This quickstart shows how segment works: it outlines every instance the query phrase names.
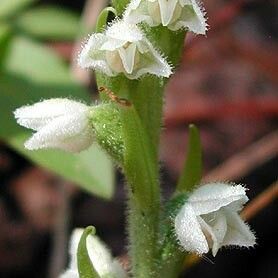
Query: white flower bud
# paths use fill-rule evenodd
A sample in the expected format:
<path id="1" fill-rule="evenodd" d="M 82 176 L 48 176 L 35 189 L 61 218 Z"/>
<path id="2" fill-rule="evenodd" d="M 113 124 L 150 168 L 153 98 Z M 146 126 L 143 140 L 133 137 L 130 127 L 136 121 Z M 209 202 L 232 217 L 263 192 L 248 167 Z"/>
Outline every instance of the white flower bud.
<path id="1" fill-rule="evenodd" d="M 142 31 L 137 26 L 121 21 L 117 21 L 106 30 L 103 34 L 101 33 L 93 34 L 83 48 L 79 56 L 78 63 L 83 68 L 91 68 L 103 72 L 109 76 L 115 76 L 120 73 L 122 73 L 130 79 L 136 79 L 147 73 L 156 75 L 160 77 L 169 77 L 172 72 L 171 68 L 164 58 L 158 53 L 144 35 Z"/>
<path id="2" fill-rule="evenodd" d="M 223 246 L 235 245 L 245 247 L 250 247 L 255 245 L 255 237 L 246 223 L 245 224 L 238 214 L 242 207 L 248 200 L 245 192 L 245 188 L 240 185 L 232 186 L 228 184 L 220 183 L 213 183 L 202 186 L 194 191 L 190 196 L 178 214 L 175 219 L 175 231 L 180 244 L 186 251 L 200 254 L 207 253 L 211 248 L 213 256 L 217 255 L 218 250 Z"/>
<path id="3" fill-rule="evenodd" d="M 89 124 L 89 115 L 91 108 L 88 106 L 79 102 L 67 99 L 54 98 L 16 109 L 14 113 L 15 117 L 20 125 L 35 130 L 36 132 L 30 139 L 25 142 L 25 146 L 27 149 L 34 150 L 45 148 L 56 148 L 72 152 L 79 152 L 89 147 L 93 141 L 93 131 Z"/>
<path id="4" fill-rule="evenodd" d="M 183 29 L 191 31 L 197 34 L 205 34 L 207 29 L 207 25 L 203 10 L 197 3 L 195 0 L 132 0 L 128 6 L 124 14 L 124 20 L 132 24 L 137 24 L 144 21 L 151 26 L 156 26 L 160 24 L 167 26 L 170 30 L 175 31 L 183 28 Z"/>
<path id="5" fill-rule="evenodd" d="M 123 278 L 127 277 L 126 273 L 117 260 L 112 258 L 112 256 L 109 250 L 104 244 L 97 236 L 93 235 L 89 235 L 86 240 L 88 253 L 91 261 L 96 271 L 100 277 Z M 69 269 L 64 272 L 59 278 L 79 278 L 77 262 L 77 250 L 80 239 L 84 229 L 75 229 L 71 236 L 70 245 L 70 255 L 71 259 L 70 262 Z"/>

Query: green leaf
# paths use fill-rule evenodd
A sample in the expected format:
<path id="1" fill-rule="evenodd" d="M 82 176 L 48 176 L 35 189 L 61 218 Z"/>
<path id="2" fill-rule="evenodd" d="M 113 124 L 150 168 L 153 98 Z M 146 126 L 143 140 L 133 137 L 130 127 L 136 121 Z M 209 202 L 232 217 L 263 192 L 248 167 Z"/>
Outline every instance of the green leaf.
<path id="1" fill-rule="evenodd" d="M 183 171 L 180 177 L 177 187 L 177 191 L 182 192 L 184 191 L 187 192 L 193 189 L 193 187 L 197 185 L 200 181 L 201 180 L 202 166 L 202 153 L 200 135 L 198 130 L 196 126 L 194 125 L 190 125 L 189 128 L 189 133 L 188 150 L 187 157 L 185 162 Z"/>
<path id="2" fill-rule="evenodd" d="M 54 6 L 44 6 L 40 7 L 34 8 L 23 13 L 18 16 L 15 22 L 16 26 L 22 31 L 30 35 L 41 39 L 54 40 L 74 40 L 78 33 L 80 25 L 79 24 L 79 16 L 75 13 L 62 7 Z"/>
<path id="3" fill-rule="evenodd" d="M 3 62 L 4 64 L 4 59 L 5 59 L 8 52 L 9 43 L 12 35 L 11 30 L 9 25 L 4 23 L 0 23 L 0 67 L 1 69 Z"/>
<path id="4" fill-rule="evenodd" d="M 88 150 L 76 155 L 54 150 L 29 151 L 24 148 L 23 143 L 32 133 L 28 130 L 19 126 L 16 122 L 13 116 L 13 111 L 20 106 L 33 103 L 45 98 L 58 97 L 67 97 L 90 102 L 89 96 L 86 90 L 75 82 L 71 77 L 69 70 L 59 57 L 55 55 L 52 51 L 40 45 L 29 40 L 17 37 L 12 42 L 9 58 L 5 64 L 4 71 L 0 76 L 0 109 L 1 113 L 0 124 L 0 137 L 14 148 L 32 161 L 78 184 L 84 189 L 101 197 L 106 198 L 110 198 L 113 193 L 113 170 L 112 164 L 108 157 L 98 147 L 94 146 Z"/>
<path id="5" fill-rule="evenodd" d="M 77 252 L 77 261 L 79 277 L 82 278 L 98 278 L 100 277 L 94 267 L 91 261 L 88 253 L 86 241 L 88 236 L 91 234 L 95 235 L 95 228 L 92 226 L 88 226 L 84 231 L 79 242 Z"/>
<path id="6" fill-rule="evenodd" d="M 106 28 L 109 12 L 113 13 L 116 18 L 117 14 L 117 13 L 115 9 L 111 7 L 106 7 L 106 8 L 102 10 L 102 11 L 98 17 L 97 23 L 96 26 L 96 32 L 101 32 Z"/>
<path id="7" fill-rule="evenodd" d="M 9 17 L 14 15 L 19 11 L 36 1 L 37 0 L 1 0 L 0 3 L 0 19 Z"/>

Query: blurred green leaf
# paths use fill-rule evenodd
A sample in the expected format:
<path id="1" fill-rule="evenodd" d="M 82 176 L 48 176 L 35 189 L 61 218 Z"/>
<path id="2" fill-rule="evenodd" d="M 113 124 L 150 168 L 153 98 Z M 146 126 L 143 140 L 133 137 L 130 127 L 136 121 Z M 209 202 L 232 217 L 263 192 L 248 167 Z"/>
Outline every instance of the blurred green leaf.
<path id="1" fill-rule="evenodd" d="M 189 191 L 200 182 L 201 178 L 202 168 L 202 152 L 200 136 L 198 128 L 194 125 L 192 123 L 189 127 L 189 135 L 188 148 L 186 160 L 185 162 L 183 171 L 181 175 L 177 186 L 177 190 L 180 192 L 187 192 Z"/>
<path id="2" fill-rule="evenodd" d="M 22 31 L 30 35 L 41 39 L 54 40 L 71 40 L 75 39 L 78 33 L 79 29 L 79 16 L 75 13 L 71 11 L 61 7 L 55 6 L 44 6 L 40 7 L 37 7 L 30 10 L 24 12 L 18 16 L 15 22 L 16 26 Z"/>
<path id="3" fill-rule="evenodd" d="M 7 53 L 8 48 L 11 37 L 11 30 L 8 24 L 2 23 L 0 23 L 0 68 L 1 68 Z"/>
<path id="4" fill-rule="evenodd" d="M 37 0 L 1 0 L 0 3 L 0 19 L 5 18 L 12 16 L 19 11 L 36 1 Z"/>
<path id="5" fill-rule="evenodd" d="M 24 148 L 23 143 L 27 137 L 31 135 L 30 131 L 17 125 L 12 112 L 17 108 L 23 105 L 30 104 L 45 98 L 58 97 L 68 97 L 90 102 L 89 96 L 86 90 L 75 82 L 72 78 L 67 67 L 61 60 L 61 59 L 50 50 L 37 43 L 18 37 L 12 40 L 9 57 L 4 67 L 4 71 L 0 76 L 0 137 L 25 156 L 31 160 L 80 185 L 86 190 L 104 198 L 109 198 L 113 193 L 113 173 L 112 164 L 106 155 L 98 147 L 94 146 L 88 150 L 77 154 L 70 154 L 65 152 L 53 150 L 29 151 Z"/>

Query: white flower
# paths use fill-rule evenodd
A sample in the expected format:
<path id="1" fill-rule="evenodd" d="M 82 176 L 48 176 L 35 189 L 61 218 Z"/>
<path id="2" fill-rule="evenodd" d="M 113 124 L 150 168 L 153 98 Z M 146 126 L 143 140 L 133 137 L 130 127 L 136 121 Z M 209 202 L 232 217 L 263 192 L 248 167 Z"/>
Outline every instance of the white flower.
<path id="1" fill-rule="evenodd" d="M 100 277 L 121 278 L 125 278 L 127 276 L 124 270 L 116 259 L 113 259 L 110 252 L 104 244 L 97 236 L 93 235 L 89 235 L 87 238 L 86 243 L 89 256 L 94 267 L 96 271 Z M 79 278 L 77 263 L 77 251 L 78 245 L 84 229 L 75 229 L 71 236 L 70 245 L 70 255 L 71 259 L 70 262 L 69 269 L 64 272 L 59 278 Z"/>
<path id="2" fill-rule="evenodd" d="M 25 147 L 31 150 L 35 150 L 43 148 L 57 148 L 72 152 L 79 152 L 89 147 L 93 141 L 93 133 L 92 129 L 89 125 L 89 118 L 88 116 L 91 108 L 88 106 L 79 102 L 67 99 L 58 98 L 54 98 L 16 109 L 14 113 L 18 123 L 23 126 L 37 131 L 30 139 L 25 142 Z"/>
<path id="3" fill-rule="evenodd" d="M 176 31 L 182 28 L 193 32 L 197 34 L 205 34 L 207 29 L 207 25 L 205 16 L 203 10 L 197 3 L 195 0 L 132 0 L 128 6 L 124 14 L 124 20 L 130 23 L 135 24 L 139 23 L 144 21 L 151 26 L 156 26 L 160 24 L 164 26 L 168 26 L 169 30 Z"/>
<path id="4" fill-rule="evenodd" d="M 120 73 L 124 73 L 129 79 L 136 79 L 143 75 L 148 73 L 163 77 L 169 77 L 172 72 L 171 68 L 163 57 L 156 51 L 152 45 L 146 38 L 141 30 L 135 25 L 129 24 L 122 21 L 117 21 L 106 30 L 103 34 L 99 33 L 93 34 L 83 48 L 79 56 L 78 61 L 79 65 L 83 68 L 91 68 L 103 72 L 109 76 L 115 76 Z"/>
<path id="5" fill-rule="evenodd" d="M 243 221 L 238 214 L 242 207 L 248 200 L 245 192 L 245 188 L 240 185 L 230 186 L 232 185 L 221 183 L 213 183 L 202 186 L 194 191 L 190 196 L 178 214 L 175 219 L 175 231 L 180 244 L 186 251 L 193 252 L 200 254 L 207 253 L 211 247 L 214 257 L 222 246 L 234 245 L 248 247 L 255 245 L 255 237 L 248 226 Z"/>

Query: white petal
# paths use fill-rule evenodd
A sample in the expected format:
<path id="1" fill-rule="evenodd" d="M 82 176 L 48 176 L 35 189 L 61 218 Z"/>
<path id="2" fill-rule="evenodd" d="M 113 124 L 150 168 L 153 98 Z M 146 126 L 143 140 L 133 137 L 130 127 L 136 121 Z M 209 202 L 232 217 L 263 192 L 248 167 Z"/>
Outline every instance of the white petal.
<path id="1" fill-rule="evenodd" d="M 75 101 L 64 98 L 53 98 L 36 103 L 32 105 L 22 107 L 15 110 L 14 113 L 16 119 L 19 124 L 25 127 L 30 128 L 34 130 L 38 130 L 43 126 L 47 124 L 55 118 L 69 114 L 76 113 L 82 113 L 88 109 L 88 108 L 85 104 Z"/>
<path id="2" fill-rule="evenodd" d="M 221 209 L 215 213 L 211 213 L 207 215 L 202 215 L 202 217 L 198 216 L 204 221 L 200 223 L 209 243 L 209 247 L 212 248 L 212 252 L 213 256 L 217 256 L 216 255 L 221 246 L 227 231 L 227 224 L 225 216 Z"/>
<path id="3" fill-rule="evenodd" d="M 135 25 L 134 24 L 130 24 L 124 21 L 116 21 L 109 27 L 105 33 L 106 36 L 113 39 L 128 42 L 136 42 L 142 40 L 144 36 L 140 29 Z"/>
<path id="4" fill-rule="evenodd" d="M 224 246 L 231 245 L 235 245 L 247 247 L 255 246 L 256 240 L 255 236 L 252 232 L 247 224 L 242 220 L 238 214 L 232 211 L 228 208 L 224 208 L 223 210 L 224 210 L 227 222 L 227 232 L 222 244 Z"/>
<path id="5" fill-rule="evenodd" d="M 182 208 L 178 214 L 175 219 L 175 231 L 180 244 L 186 251 L 193 252 L 199 254 L 208 253 L 209 249 L 207 241 L 202 231 L 199 223 L 193 209 L 190 204 L 186 203 Z"/>
<path id="6" fill-rule="evenodd" d="M 248 198 L 245 192 L 245 188 L 240 185 L 233 186 L 229 184 L 221 183 L 210 183 L 212 184 L 207 184 L 200 187 L 194 191 L 190 196 L 188 200 L 192 206 L 196 215 L 209 214 L 207 213 L 213 212 L 218 210 L 222 207 L 224 207 L 230 204 L 234 206 L 241 207 L 241 205 L 247 202 Z"/>
<path id="7" fill-rule="evenodd" d="M 141 42 L 138 47 L 139 48 L 145 49 L 146 53 L 145 51 L 141 56 L 140 54 L 140 59 L 136 69 L 132 74 L 126 76 L 131 79 L 136 79 L 143 75 L 148 73 L 153 74 L 159 77 L 168 77 L 172 74 L 172 70 L 170 65 L 167 62 L 154 48 L 151 43 L 147 40 L 146 40 L 142 42 Z"/>
<path id="8" fill-rule="evenodd" d="M 131 74 L 133 70 L 135 61 L 135 56 L 137 48 L 136 44 L 132 43 L 134 44 L 130 44 L 125 50 L 123 47 L 118 50 L 125 70 L 128 74 Z"/>
<path id="9" fill-rule="evenodd" d="M 86 114 L 72 114 L 74 115 L 60 117 L 52 121 L 47 125 L 42 128 L 36 133 L 24 144 L 27 149 L 34 150 L 44 148 L 57 148 L 73 152 L 78 152 L 85 149 L 92 144 L 93 140 L 93 131 L 89 128 L 88 123 L 88 119 Z"/>
<path id="10" fill-rule="evenodd" d="M 148 14 L 147 1 L 148 0 L 131 0 L 130 4 L 127 7 L 123 15 L 123 20 L 131 24 L 137 24 L 142 22 L 146 22 L 148 25 L 153 26 L 154 26 L 154 22 L 150 15 Z"/>
<path id="11" fill-rule="evenodd" d="M 199 6 L 195 0 L 180 0 L 180 3 L 183 8 L 182 13 L 179 20 L 175 23 L 169 26 L 171 30 L 175 31 L 181 28 L 185 28 L 197 34 L 202 34 L 204 35 L 206 33 L 207 27 L 206 19 L 202 10 Z"/>
<path id="12" fill-rule="evenodd" d="M 105 52 L 100 50 L 102 46 L 106 41 L 107 43 L 107 37 L 103 34 L 98 33 L 91 35 L 91 36 L 88 41 L 84 44 L 83 48 L 80 53 L 78 59 L 78 65 L 82 68 L 92 68 L 96 70 L 99 70 L 110 76 L 114 76 L 114 75 L 107 63 L 105 59 Z"/>
<path id="13" fill-rule="evenodd" d="M 160 8 L 161 18 L 161 19 L 163 26 L 166 26 L 171 22 L 175 9 L 178 2 L 178 0 L 158 0 Z"/>

